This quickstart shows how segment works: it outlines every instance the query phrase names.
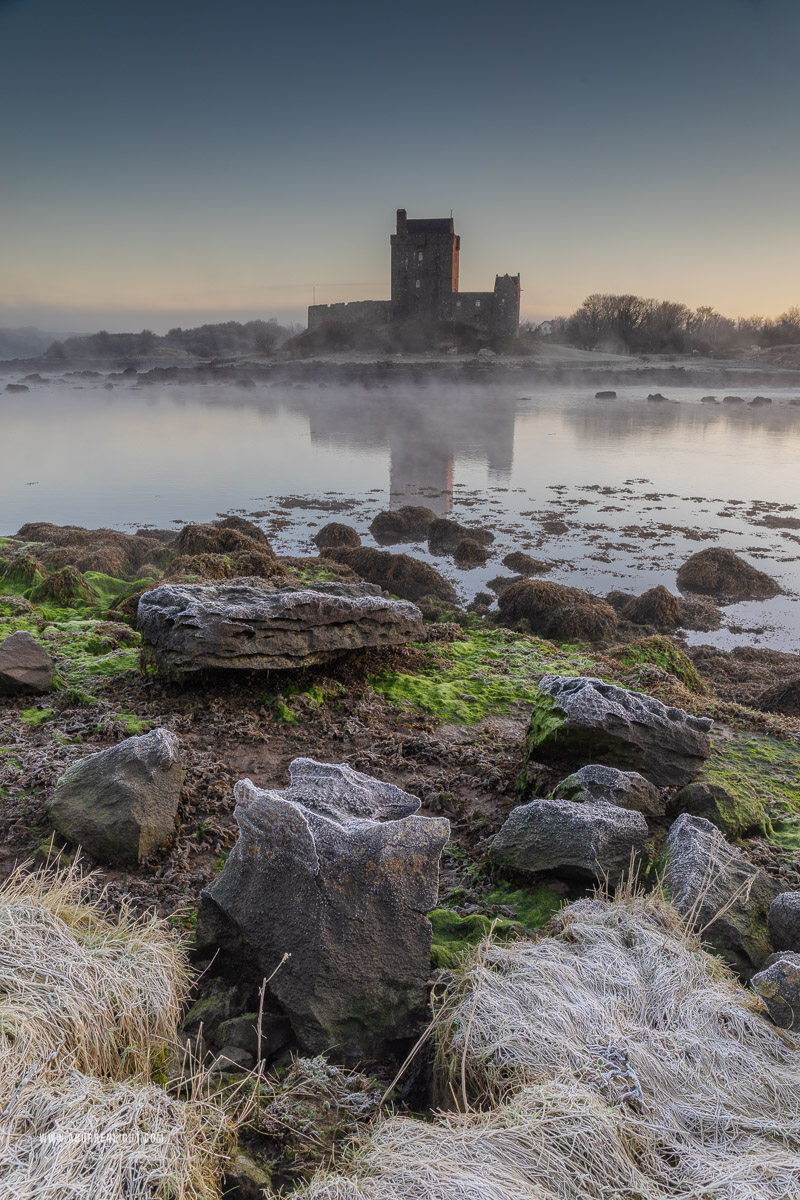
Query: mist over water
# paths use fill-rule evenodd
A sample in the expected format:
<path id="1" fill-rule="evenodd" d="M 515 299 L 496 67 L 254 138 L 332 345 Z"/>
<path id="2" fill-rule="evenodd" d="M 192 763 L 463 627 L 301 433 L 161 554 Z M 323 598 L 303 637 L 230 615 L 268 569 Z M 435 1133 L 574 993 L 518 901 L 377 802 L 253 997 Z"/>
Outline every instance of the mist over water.
<path id="1" fill-rule="evenodd" d="M 279 553 L 316 553 L 311 536 L 320 525 L 335 518 L 354 525 L 370 545 L 368 526 L 376 511 L 406 503 L 426 504 L 440 514 L 491 527 L 497 536 L 488 566 L 463 572 L 446 559 L 431 558 L 423 545 L 393 547 L 427 558 L 453 579 L 465 600 L 506 570 L 501 558 L 515 548 L 556 564 L 547 578 L 604 593 L 616 587 L 638 593 L 660 582 L 674 590 L 676 568 L 691 554 L 709 545 L 730 547 L 779 580 L 787 594 L 772 601 L 728 606 L 724 630 L 689 635 L 693 641 L 800 649 L 800 519 L 796 464 L 800 459 L 800 407 L 792 404 L 797 392 L 771 388 L 772 404 L 764 407 L 701 403 L 702 390 L 676 387 L 667 402 L 648 402 L 642 385 L 619 388 L 617 400 L 597 400 L 589 383 L 521 393 L 506 385 L 461 388 L 375 387 L 306 384 L 255 386 L 182 384 L 158 389 L 125 382 L 107 390 L 102 379 L 77 382 L 58 379 L 22 395 L 2 395 L 4 467 L 0 476 L 0 536 L 32 520 L 131 529 L 144 525 L 166 528 L 232 511 L 257 516 Z"/>

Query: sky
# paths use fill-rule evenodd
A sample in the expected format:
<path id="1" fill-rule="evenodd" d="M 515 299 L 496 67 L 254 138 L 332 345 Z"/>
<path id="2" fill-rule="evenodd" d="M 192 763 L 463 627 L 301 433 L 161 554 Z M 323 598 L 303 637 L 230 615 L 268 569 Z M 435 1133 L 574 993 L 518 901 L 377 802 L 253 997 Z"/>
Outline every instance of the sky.
<path id="1" fill-rule="evenodd" d="M 591 292 L 628 292 L 714 307 L 727 315 L 775 315 L 800 301 L 800 3 L 796 0 L 411 0 L 303 0 L 303 4 L 247 0 L 0 0 L 0 325 L 72 332 L 153 328 L 257 317 L 304 322 L 307 304 L 389 297 L 389 238 L 399 206 L 413 217 L 454 216 L 461 239 L 461 289 L 491 290 L 496 273 L 522 274 L 522 316 L 535 320 L 572 312 Z"/>

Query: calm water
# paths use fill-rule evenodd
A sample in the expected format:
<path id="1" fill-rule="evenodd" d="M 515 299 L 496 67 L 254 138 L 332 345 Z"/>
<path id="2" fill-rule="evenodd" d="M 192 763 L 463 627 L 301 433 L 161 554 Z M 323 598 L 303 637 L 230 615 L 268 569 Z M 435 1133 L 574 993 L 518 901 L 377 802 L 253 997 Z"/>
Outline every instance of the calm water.
<path id="1" fill-rule="evenodd" d="M 467 598 L 505 570 L 500 563 L 507 550 L 518 547 L 557 564 L 549 577 L 603 593 L 616 586 L 639 592 L 659 581 L 674 589 L 675 567 L 704 545 L 729 546 L 775 576 L 788 593 L 770 602 L 735 605 L 726 610 L 727 629 L 691 637 L 727 646 L 745 642 L 800 651 L 800 406 L 790 404 L 798 393 L 772 389 L 773 405 L 763 408 L 702 403 L 700 389 L 675 388 L 668 403 L 647 402 L 642 386 L 619 389 L 615 401 L 594 400 L 594 387 L 549 389 L 524 395 L 503 386 L 470 392 L 323 386 L 237 388 L 212 384 L 162 388 L 57 380 L 22 394 L 1 394 L 0 535 L 32 520 L 126 529 L 207 520 L 227 511 L 256 514 L 279 552 L 311 552 L 313 530 L 331 518 L 354 524 L 364 536 L 376 510 L 405 503 L 422 503 L 462 520 L 489 524 L 496 532 L 495 552 L 487 567 L 463 573 L 433 558 Z"/>

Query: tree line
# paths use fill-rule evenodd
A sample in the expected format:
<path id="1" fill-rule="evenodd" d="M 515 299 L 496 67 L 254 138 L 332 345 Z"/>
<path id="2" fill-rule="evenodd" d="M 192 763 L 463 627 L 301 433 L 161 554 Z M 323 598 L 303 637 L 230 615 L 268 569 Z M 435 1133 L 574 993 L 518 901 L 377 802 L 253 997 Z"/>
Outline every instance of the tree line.
<path id="1" fill-rule="evenodd" d="M 153 356 L 161 349 L 181 350 L 192 356 L 205 359 L 233 357 L 251 353 L 269 354 L 297 332 L 296 328 L 280 325 L 275 319 L 267 320 L 255 320 L 244 323 L 233 321 L 204 325 L 188 329 L 175 327 L 162 336 L 146 329 L 138 333 L 110 333 L 104 330 L 85 336 L 76 336 L 54 342 L 46 352 L 46 357 L 58 361 L 97 359 L 109 359 L 120 360 Z"/>
<path id="2" fill-rule="evenodd" d="M 734 319 L 724 316 L 708 305 L 693 310 L 683 303 L 640 297 L 632 294 L 618 295 L 594 293 L 571 316 L 552 319 L 550 338 L 586 350 L 604 349 L 633 353 L 690 353 L 694 351 L 708 355 L 737 348 L 766 347 L 800 343 L 800 306 L 793 306 L 776 318 L 753 316 Z"/>

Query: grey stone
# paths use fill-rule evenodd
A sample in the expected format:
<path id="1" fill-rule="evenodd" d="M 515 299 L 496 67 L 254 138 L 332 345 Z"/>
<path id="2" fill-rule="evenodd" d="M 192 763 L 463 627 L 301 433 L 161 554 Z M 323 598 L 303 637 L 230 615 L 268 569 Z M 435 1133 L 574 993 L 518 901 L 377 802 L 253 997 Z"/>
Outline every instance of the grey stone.
<path id="1" fill-rule="evenodd" d="M 728 843 L 715 825 L 701 817 L 683 814 L 672 824 L 663 849 L 665 863 L 663 881 L 672 904 L 685 917 L 691 916 L 692 927 L 697 931 L 703 930 L 702 939 L 720 952 L 746 979 L 763 964 L 771 950 L 767 929 L 768 911 L 779 890 L 777 882 L 764 871 L 750 863 L 739 850 Z"/>
<path id="2" fill-rule="evenodd" d="M 217 1076 L 232 1073 L 247 1072 L 255 1066 L 255 1060 L 252 1055 L 237 1045 L 225 1045 L 220 1051 L 209 1067 L 210 1075 Z"/>
<path id="3" fill-rule="evenodd" d="M 754 988 L 766 1005 L 770 1017 L 777 1027 L 788 1029 L 800 1029 L 800 954 L 784 951 L 769 957 L 763 970 L 753 976 L 751 982 Z"/>
<path id="4" fill-rule="evenodd" d="M 559 783 L 551 794 L 552 799 L 565 799 L 580 803 L 600 801 L 653 816 L 663 815 L 665 808 L 663 793 L 640 774 L 633 771 L 622 771 L 614 767 L 592 764 L 581 768 Z"/>
<path id="5" fill-rule="evenodd" d="M 344 765 L 330 765 L 301 757 L 290 764 L 291 786 L 282 792 L 259 789 L 248 780 L 237 782 L 235 816 L 241 833 L 220 874 L 201 895 L 196 939 L 201 952 L 219 951 L 224 968 L 271 978 L 267 994 L 282 1007 L 302 1048 L 313 1053 L 331 1050 L 338 1056 L 352 1059 L 381 1052 L 387 1042 L 411 1035 L 423 1013 L 430 966 L 431 928 L 426 915 L 437 903 L 439 858 L 450 833 L 448 821 L 415 815 L 421 801 L 388 783 L 379 782 Z"/>
<path id="6" fill-rule="evenodd" d="M 771 905 L 768 917 L 768 929 L 771 942 L 777 951 L 790 951 L 800 953 L 800 892 L 790 891 L 778 895 Z"/>
<path id="7" fill-rule="evenodd" d="M 741 789 L 740 795 L 735 796 L 720 786 L 699 780 L 681 789 L 670 802 L 670 810 L 677 814 L 683 812 L 702 817 L 712 822 L 728 837 L 736 839 L 752 829 L 766 833 L 766 815 L 763 802 L 755 793 L 749 795 L 746 789 Z"/>
<path id="8" fill-rule="evenodd" d="M 43 694 L 50 690 L 56 669 L 53 660 L 43 647 L 27 631 L 18 631 L 11 634 L 0 643 L 0 694 Z"/>
<path id="9" fill-rule="evenodd" d="M 271 1178 L 269 1172 L 240 1150 L 224 1172 L 224 1194 L 227 1200 L 263 1200 L 274 1195 L 271 1186 Z"/>
<path id="10" fill-rule="evenodd" d="M 145 735 L 129 738 L 115 746 L 73 764 L 58 781 L 46 807 L 54 828 L 73 844 L 80 845 L 92 856 L 105 863 L 136 865 L 173 835 L 183 773 L 178 755 L 178 739 L 169 731 L 157 729 Z"/>
<path id="11" fill-rule="evenodd" d="M 576 803 L 570 800 L 539 797 L 513 810 L 492 842 L 488 855 L 493 863 L 529 874 L 552 870 L 582 878 L 600 880 L 606 877 L 610 885 L 616 885 L 643 851 L 648 831 L 644 815 L 603 802 Z"/>
<path id="12" fill-rule="evenodd" d="M 548 675 L 540 680 L 526 742 L 526 757 L 538 760 L 576 758 L 638 772 L 656 786 L 684 786 L 698 774 L 710 752 L 711 719 L 695 717 L 676 707 L 668 707 L 655 698 L 589 677 L 576 678 Z"/>
<path id="13" fill-rule="evenodd" d="M 180 674 L 212 668 L 256 670 L 297 668 L 324 663 L 342 652 L 370 647 L 398 645 L 425 637 L 421 613 L 412 603 L 387 599 L 371 585 L 325 583 L 293 588 L 256 587 L 248 583 L 199 584 L 166 584 L 144 594 L 138 604 L 138 622 L 143 638 L 143 658 L 168 674 Z"/>

